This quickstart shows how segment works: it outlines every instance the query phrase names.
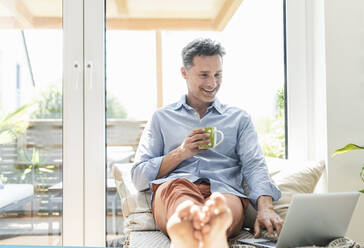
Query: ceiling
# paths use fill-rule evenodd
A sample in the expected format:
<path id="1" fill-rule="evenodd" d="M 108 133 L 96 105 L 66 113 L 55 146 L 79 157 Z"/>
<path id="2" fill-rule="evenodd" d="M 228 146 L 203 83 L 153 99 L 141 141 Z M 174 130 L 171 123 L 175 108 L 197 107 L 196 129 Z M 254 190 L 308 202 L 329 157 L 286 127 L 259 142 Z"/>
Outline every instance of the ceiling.
<path id="1" fill-rule="evenodd" d="M 141 30 L 209 30 L 222 31 L 230 20 L 240 5 L 243 0 L 106 0 L 106 24 L 108 29 Z M 0 0 L 0 28 L 13 29 L 40 29 L 45 28 L 58 29 L 62 27 L 62 0 Z"/>

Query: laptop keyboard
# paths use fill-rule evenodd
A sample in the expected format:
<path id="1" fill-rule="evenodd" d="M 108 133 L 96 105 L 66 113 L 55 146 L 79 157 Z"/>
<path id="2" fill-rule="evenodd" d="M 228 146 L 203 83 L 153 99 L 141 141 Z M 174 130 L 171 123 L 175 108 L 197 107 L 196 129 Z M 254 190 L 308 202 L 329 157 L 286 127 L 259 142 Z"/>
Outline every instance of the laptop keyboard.
<path id="1" fill-rule="evenodd" d="M 259 241 L 255 243 L 258 244 L 270 246 L 275 247 L 276 246 L 276 242 L 273 242 L 268 240 L 266 241 Z"/>

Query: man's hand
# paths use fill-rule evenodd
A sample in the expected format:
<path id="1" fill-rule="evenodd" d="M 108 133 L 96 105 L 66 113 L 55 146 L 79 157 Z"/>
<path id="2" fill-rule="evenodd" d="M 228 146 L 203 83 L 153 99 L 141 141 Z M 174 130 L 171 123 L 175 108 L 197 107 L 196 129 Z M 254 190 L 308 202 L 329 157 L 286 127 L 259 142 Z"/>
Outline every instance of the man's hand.
<path id="1" fill-rule="evenodd" d="M 209 138 L 210 134 L 206 133 L 204 128 L 200 128 L 192 131 L 185 139 L 178 149 L 180 153 L 183 160 L 187 159 L 198 153 L 200 153 L 205 151 L 208 149 L 199 149 L 198 147 L 202 145 L 206 145 L 210 142 L 208 138 Z"/>
<path id="2" fill-rule="evenodd" d="M 185 139 L 180 146 L 166 155 L 163 159 L 156 179 L 162 178 L 164 176 L 175 169 L 181 162 L 189 158 L 198 153 L 206 151 L 208 149 L 198 149 L 199 146 L 208 144 L 211 141 L 208 139 L 210 135 L 206 133 L 204 128 L 200 128 L 192 131 Z"/>
<path id="3" fill-rule="evenodd" d="M 260 196 L 258 200 L 258 211 L 257 216 L 254 227 L 255 233 L 254 237 L 257 238 L 260 236 L 262 227 L 265 227 L 272 238 L 274 237 L 274 235 L 273 226 L 276 230 L 278 236 L 279 235 L 282 228 L 283 222 L 283 221 L 278 214 L 274 211 L 272 202 L 272 198 L 269 196 Z"/>

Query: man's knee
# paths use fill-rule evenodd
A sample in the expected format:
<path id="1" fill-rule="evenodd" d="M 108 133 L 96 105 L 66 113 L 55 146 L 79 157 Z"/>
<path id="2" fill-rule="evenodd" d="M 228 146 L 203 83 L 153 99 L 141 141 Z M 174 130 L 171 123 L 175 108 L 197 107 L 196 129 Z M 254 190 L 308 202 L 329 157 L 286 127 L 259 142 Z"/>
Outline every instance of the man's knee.
<path id="1" fill-rule="evenodd" d="M 159 201 L 163 203 L 167 209 L 175 209 L 177 205 L 185 200 L 189 199 L 196 203 L 203 201 L 203 197 L 201 195 L 198 188 L 195 184 L 184 178 L 178 178 L 173 180 L 166 182 L 160 185 L 157 189 L 155 193 L 155 197 L 159 199 Z"/>
<path id="2" fill-rule="evenodd" d="M 239 234 L 242 227 L 244 221 L 245 211 L 245 207 L 242 200 L 237 196 L 230 194 L 223 194 L 226 200 L 227 205 L 231 211 L 233 219 L 233 221 L 229 229 L 228 230 L 228 236 L 231 237 L 235 236 Z"/>

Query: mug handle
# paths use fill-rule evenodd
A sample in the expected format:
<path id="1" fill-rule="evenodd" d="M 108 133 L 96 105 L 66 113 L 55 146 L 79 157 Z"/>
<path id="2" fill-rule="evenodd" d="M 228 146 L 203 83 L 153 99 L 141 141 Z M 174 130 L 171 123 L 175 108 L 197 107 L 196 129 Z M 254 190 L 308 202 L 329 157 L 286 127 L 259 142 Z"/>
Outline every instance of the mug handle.
<path id="1" fill-rule="evenodd" d="M 224 139 L 224 135 L 222 131 L 216 129 L 215 132 L 215 133 L 219 133 L 221 136 L 221 140 L 215 144 L 215 147 L 219 145 Z"/>

